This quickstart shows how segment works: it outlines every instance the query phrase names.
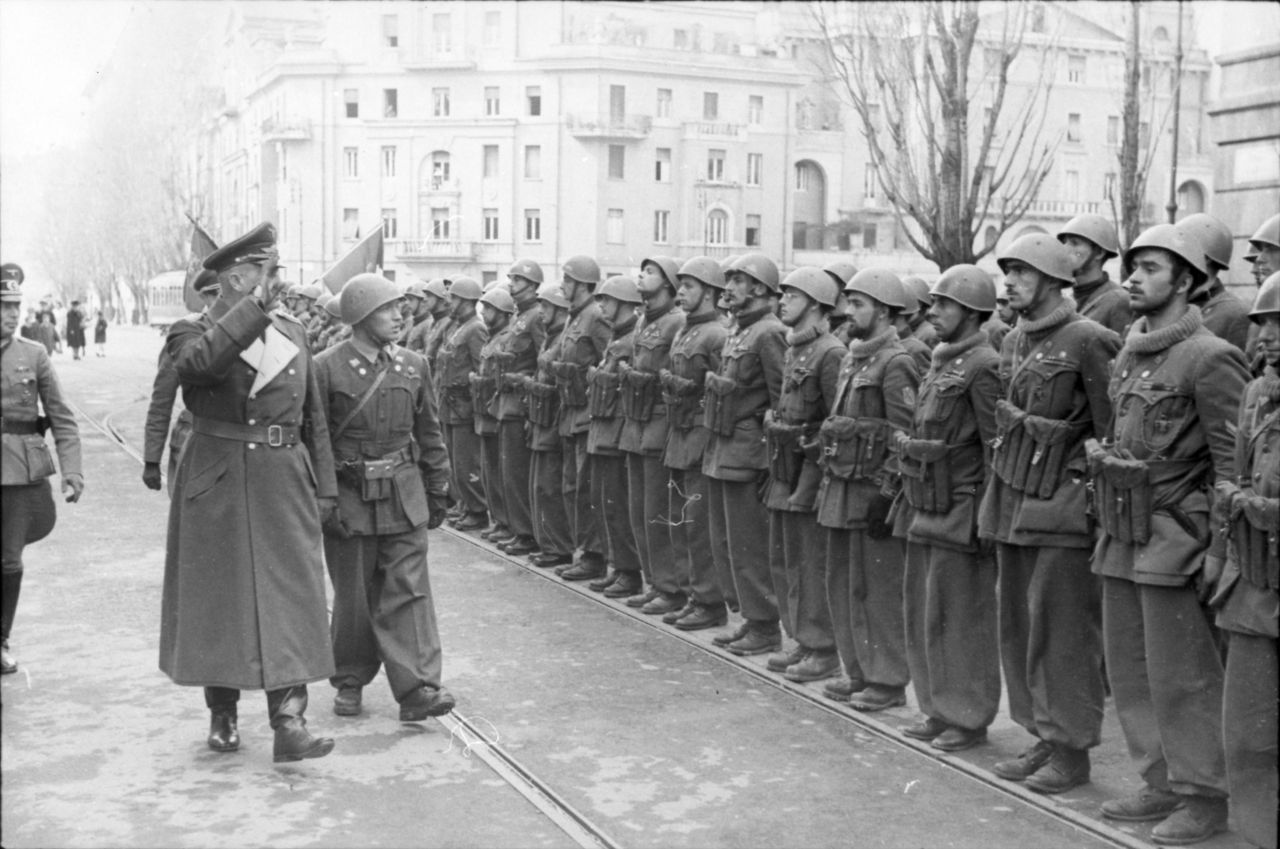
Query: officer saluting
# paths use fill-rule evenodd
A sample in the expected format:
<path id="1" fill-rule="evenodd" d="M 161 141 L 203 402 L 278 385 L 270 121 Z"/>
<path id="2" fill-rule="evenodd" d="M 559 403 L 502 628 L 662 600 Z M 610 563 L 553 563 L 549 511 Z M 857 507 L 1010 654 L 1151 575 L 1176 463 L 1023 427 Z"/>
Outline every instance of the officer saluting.
<path id="1" fill-rule="evenodd" d="M 17 664 L 10 654 L 8 642 L 23 577 L 23 547 L 46 537 L 55 524 L 56 512 L 48 477 L 54 473 L 54 466 L 38 422 L 38 399 L 54 433 L 62 479 L 62 489 L 68 502 L 77 502 L 83 490 L 79 438 L 74 415 L 61 398 L 60 389 L 45 347 L 15 334 L 20 318 L 22 268 L 9 262 L 0 267 L 0 374 L 3 390 L 0 394 L 0 429 L 4 455 L 0 465 L 0 495 L 2 510 L 2 628 L 3 641 L 0 645 L 0 674 L 16 672 Z"/>
<path id="2" fill-rule="evenodd" d="M 160 640 L 160 668 L 178 684 L 202 686 L 212 715 L 208 745 L 218 752 L 238 749 L 237 706 L 240 689 L 266 689 L 276 762 L 326 756 L 333 748 L 333 739 L 313 737 L 305 728 L 306 684 L 332 675 L 320 540 L 321 513 L 333 510 L 337 493 L 327 428 L 303 325 L 276 305 L 284 287 L 279 283 L 275 227 L 265 223 L 209 255 L 203 266 L 219 273 L 220 297 L 206 313 L 174 323 L 165 344 L 181 380 L 186 406 L 193 413 L 193 431 L 178 466 L 170 509 Z"/>

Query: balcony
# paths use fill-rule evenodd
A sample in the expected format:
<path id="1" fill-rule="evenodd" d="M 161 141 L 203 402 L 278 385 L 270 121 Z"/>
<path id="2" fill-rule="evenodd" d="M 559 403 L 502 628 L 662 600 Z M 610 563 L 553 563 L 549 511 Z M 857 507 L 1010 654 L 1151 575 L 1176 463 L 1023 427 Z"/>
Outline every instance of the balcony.
<path id="1" fill-rule="evenodd" d="M 460 46 L 442 49 L 432 46 L 415 49 L 403 49 L 400 53 L 400 61 L 407 70 L 429 70 L 474 69 L 476 65 L 476 50 L 474 46 Z"/>
<path id="2" fill-rule="evenodd" d="M 1108 211 L 1101 202 L 1062 201 L 1045 201 L 1037 200 L 1030 203 L 1025 216 L 1032 216 L 1067 219 L 1082 214 L 1103 214 Z"/>
<path id="3" fill-rule="evenodd" d="M 742 139 L 745 135 L 745 125 L 733 123 L 711 121 L 684 122 L 684 134 L 686 138 L 696 138 L 717 140 L 734 139 Z"/>
<path id="4" fill-rule="evenodd" d="M 456 195 L 460 193 L 460 181 L 456 178 L 452 178 L 438 177 L 433 175 L 426 181 L 422 183 L 421 190 L 431 194 L 447 194 Z"/>
<path id="5" fill-rule="evenodd" d="M 279 118 L 269 117 L 262 122 L 261 131 L 264 142 L 301 141 L 309 141 L 311 137 L 311 125 L 309 120 L 295 117 L 287 117 Z"/>
<path id="6" fill-rule="evenodd" d="M 754 250 L 758 252 L 759 248 L 750 248 L 744 245 L 736 244 L 710 244 L 703 242 L 685 241 L 678 244 L 679 258 L 686 259 L 695 256 L 705 256 L 718 260 L 722 260 L 730 256 L 739 255 Z"/>
<path id="7" fill-rule="evenodd" d="M 390 251 L 402 260 L 473 260 L 476 254 L 475 243 L 461 240 L 425 238 L 418 239 L 388 240 L 386 244 Z"/>
<path id="8" fill-rule="evenodd" d="M 647 137 L 652 125 L 651 117 L 647 115 L 613 115 L 607 116 L 566 114 L 565 118 L 567 130 L 577 138 L 588 139 L 602 139 L 633 140 Z"/>

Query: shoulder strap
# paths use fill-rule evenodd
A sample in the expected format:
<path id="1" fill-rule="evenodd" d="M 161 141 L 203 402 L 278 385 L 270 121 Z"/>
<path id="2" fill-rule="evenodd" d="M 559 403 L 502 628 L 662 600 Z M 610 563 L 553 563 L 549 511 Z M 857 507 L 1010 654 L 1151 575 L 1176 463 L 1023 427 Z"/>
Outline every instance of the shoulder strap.
<path id="1" fill-rule="evenodd" d="M 386 367 L 377 373 L 372 383 L 358 400 L 355 406 L 330 434 L 331 441 L 336 441 L 345 431 L 354 419 L 367 404 L 387 375 L 390 367 Z"/>

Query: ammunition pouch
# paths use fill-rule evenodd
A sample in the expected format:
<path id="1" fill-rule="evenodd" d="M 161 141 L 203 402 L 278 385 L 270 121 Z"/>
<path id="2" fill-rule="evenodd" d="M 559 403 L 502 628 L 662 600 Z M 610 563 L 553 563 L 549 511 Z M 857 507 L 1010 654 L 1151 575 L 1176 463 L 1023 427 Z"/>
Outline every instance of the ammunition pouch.
<path id="1" fill-rule="evenodd" d="M 549 428 L 555 426 L 559 409 L 559 398 L 555 386 L 546 383 L 534 382 L 528 387 L 527 406 L 527 419 L 533 424 L 540 427 Z"/>
<path id="2" fill-rule="evenodd" d="M 1254 495 L 1242 494 L 1237 501 L 1236 514 L 1228 527 L 1229 540 L 1243 579 L 1258 587 L 1280 590 L 1280 500 Z"/>
<path id="3" fill-rule="evenodd" d="M 380 501 L 389 498 L 393 495 L 393 482 L 397 469 L 405 464 L 413 462 L 413 451 L 411 446 L 406 446 L 397 451 L 377 459 L 362 459 L 341 461 L 336 465 L 339 479 L 360 491 L 361 500 L 367 502 Z"/>
<path id="4" fill-rule="evenodd" d="M 784 484 L 789 492 L 794 490 L 799 481 L 805 458 L 802 443 L 806 429 L 804 425 L 794 425 L 778 422 L 770 411 L 765 415 L 763 426 L 766 442 L 769 476 L 773 480 Z"/>
<path id="5" fill-rule="evenodd" d="M 667 407 L 670 425 L 678 430 L 687 431 L 696 426 L 703 406 L 703 398 L 699 386 L 691 380 L 667 373 L 661 380 L 663 401 Z"/>
<path id="6" fill-rule="evenodd" d="M 657 375 L 652 372 L 643 372 L 633 368 L 626 373 L 622 380 L 621 393 L 621 411 L 623 416 L 629 420 L 648 423 L 652 418 L 654 409 L 660 397 L 660 387 Z"/>
<path id="7" fill-rule="evenodd" d="M 467 383 L 460 383 L 443 386 L 443 399 L 452 414 L 456 417 L 469 420 L 474 414 L 471 386 Z"/>
<path id="8" fill-rule="evenodd" d="M 618 414 L 621 379 L 618 373 L 601 369 L 595 369 L 587 380 L 588 410 L 591 417 L 600 419 L 615 418 Z"/>
<path id="9" fill-rule="evenodd" d="M 475 409 L 487 415 L 493 415 L 491 408 L 496 400 L 498 384 L 498 377 L 494 375 L 472 374 L 470 378 L 470 391 L 472 403 Z"/>
<path id="10" fill-rule="evenodd" d="M 736 399 L 738 385 L 735 380 L 708 372 L 706 376 L 706 387 L 704 417 L 704 424 L 712 433 L 722 437 L 731 437 L 734 433 L 738 418 Z"/>
<path id="11" fill-rule="evenodd" d="M 1040 499 L 1051 498 L 1059 485 L 1068 460 L 1091 425 L 1090 421 L 1070 422 L 1029 414 L 1002 399 L 997 402 L 996 411 L 997 436 L 994 445 L 993 467 L 997 476 L 1012 489 Z"/>
<path id="12" fill-rule="evenodd" d="M 899 463 L 905 499 L 915 510 L 930 513 L 947 513 L 952 505 L 952 499 L 949 456 L 951 452 L 951 446 L 941 440 L 917 439 L 906 439 L 901 444 Z"/>
<path id="13" fill-rule="evenodd" d="M 587 366 L 563 361 L 553 361 L 550 368 L 555 381 L 560 398 L 560 402 L 563 407 L 576 408 L 586 407 L 588 403 L 587 384 Z"/>
<path id="14" fill-rule="evenodd" d="M 871 480 L 878 476 L 888 456 L 888 438 L 891 425 L 886 419 L 864 417 L 852 418 L 837 415 L 827 418 L 818 430 L 823 450 L 821 464 L 829 476 L 844 480 Z"/>
<path id="15" fill-rule="evenodd" d="M 1210 467 L 1207 460 L 1157 460 L 1145 461 L 1117 456 L 1109 446 L 1104 446 L 1094 439 L 1085 441 L 1088 474 L 1094 497 L 1093 512 L 1097 521 L 1106 534 L 1126 544 L 1145 545 L 1151 540 L 1151 517 L 1154 512 L 1165 512 L 1193 537 L 1201 536 L 1179 505 L 1192 492 L 1203 485 L 1203 473 Z M 1182 482 L 1171 486 L 1179 477 Z"/>

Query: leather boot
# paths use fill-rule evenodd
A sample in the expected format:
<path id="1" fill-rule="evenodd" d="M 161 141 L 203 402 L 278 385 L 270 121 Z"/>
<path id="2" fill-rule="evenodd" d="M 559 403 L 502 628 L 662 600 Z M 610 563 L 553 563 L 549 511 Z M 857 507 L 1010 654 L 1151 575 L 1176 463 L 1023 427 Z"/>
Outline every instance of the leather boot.
<path id="1" fill-rule="evenodd" d="M 949 726 L 941 720 L 930 716 L 925 716 L 919 721 L 900 730 L 904 736 L 914 739 L 927 741 L 932 740 L 947 731 Z"/>
<path id="2" fill-rule="evenodd" d="M 806 651 L 804 647 L 797 644 L 794 648 L 789 651 L 776 654 L 769 657 L 766 662 L 766 667 L 769 671 L 781 673 L 785 671 L 790 666 L 800 662 L 804 658 Z"/>
<path id="3" fill-rule="evenodd" d="M 1043 740 L 1038 740 L 1016 758 L 998 762 L 993 766 L 992 771 L 998 776 L 1004 779 L 1014 781 L 1022 781 L 1040 769 L 1051 758 L 1053 751 L 1053 744 Z"/>
<path id="4" fill-rule="evenodd" d="M 615 572 L 617 578 L 607 587 L 602 591 L 605 597 L 614 599 L 627 598 L 634 595 L 643 589 L 643 580 L 640 572 Z"/>
<path id="5" fill-rule="evenodd" d="M 615 569 L 603 577 L 591 580 L 587 584 L 588 589 L 594 592 L 602 592 L 617 581 L 618 577 L 622 574 Z"/>
<path id="6" fill-rule="evenodd" d="M 1049 794 L 1061 793 L 1088 782 L 1090 778 L 1090 757 L 1087 749 L 1075 749 L 1054 743 L 1053 753 L 1047 763 L 1025 780 L 1025 787 L 1038 793 Z"/>
<path id="7" fill-rule="evenodd" d="M 716 635 L 712 640 L 713 645 L 723 648 L 745 636 L 750 629 L 750 625 L 749 621 L 744 621 L 738 628 L 733 631 Z"/>
<path id="8" fill-rule="evenodd" d="M 781 633 L 776 624 L 752 623 L 743 637 L 731 643 L 726 647 L 728 651 L 737 656 L 752 656 L 777 651 L 781 645 Z"/>
<path id="9" fill-rule="evenodd" d="M 840 670 L 840 662 L 835 650 L 818 651 L 809 651 L 797 662 L 788 666 L 783 674 L 786 679 L 795 682 L 808 682 L 821 680 L 835 676 Z"/>
<path id="10" fill-rule="evenodd" d="M 673 625 L 680 619 L 692 612 L 697 603 L 689 596 L 681 608 L 677 610 L 668 612 L 662 616 L 662 621 L 666 624 Z"/>
<path id="11" fill-rule="evenodd" d="M 859 692 L 865 688 L 866 684 L 861 678 L 852 678 L 847 674 L 843 674 L 838 678 L 825 684 L 823 688 L 823 693 L 826 697 L 839 702 L 848 702 L 853 693 Z"/>
<path id="12" fill-rule="evenodd" d="M 236 703 L 211 708 L 211 720 L 207 744 L 210 749 L 220 752 L 230 752 L 238 750 L 240 746 L 240 740 L 238 732 L 238 720 Z"/>
<path id="13" fill-rule="evenodd" d="M 0 674 L 10 674 L 17 671 L 18 665 L 10 652 L 8 640 L 14 618 L 23 576 L 22 572 L 4 573 L 0 585 L 0 639 Z"/>
<path id="14" fill-rule="evenodd" d="M 442 716 L 452 711 L 456 704 L 456 700 L 450 692 L 443 688 L 432 688 L 425 685 L 414 690 L 400 702 L 399 719 L 403 722 L 418 722 L 430 717 Z"/>
<path id="15" fill-rule="evenodd" d="M 1228 803 L 1226 797 L 1186 796 L 1184 806 L 1175 811 L 1152 830 L 1152 841 L 1162 845 L 1186 845 L 1206 840 L 1216 834 L 1227 830 L 1228 818 Z"/>
<path id="16" fill-rule="evenodd" d="M 699 603 L 693 603 L 691 610 L 675 621 L 675 628 L 685 631 L 699 630 L 723 626 L 727 620 L 727 612 L 724 604 L 706 605 Z"/>
<path id="17" fill-rule="evenodd" d="M 307 730 L 304 715 L 308 699 L 305 685 L 269 691 L 267 697 L 271 728 L 275 731 L 274 746 L 274 761 L 278 763 L 323 757 L 331 752 L 334 746 L 334 739 L 325 737 L 315 737 Z"/>

